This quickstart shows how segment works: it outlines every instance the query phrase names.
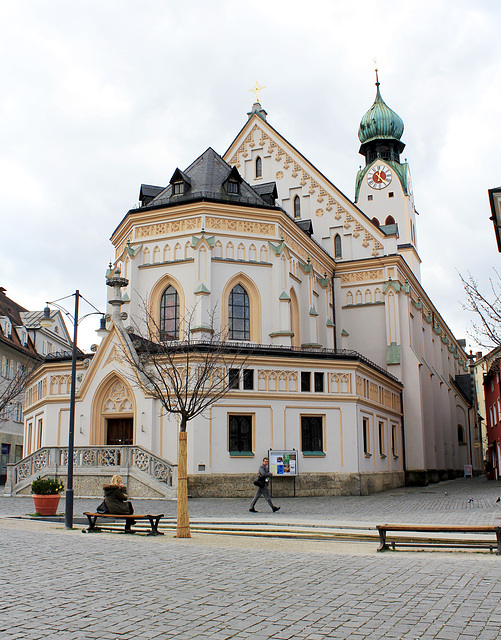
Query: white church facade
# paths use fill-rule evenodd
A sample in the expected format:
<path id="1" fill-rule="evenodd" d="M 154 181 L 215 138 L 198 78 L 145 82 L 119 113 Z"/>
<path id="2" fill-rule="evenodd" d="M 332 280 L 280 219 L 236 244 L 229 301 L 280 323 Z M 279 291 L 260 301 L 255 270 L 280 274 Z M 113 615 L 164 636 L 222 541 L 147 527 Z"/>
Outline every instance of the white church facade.
<path id="1" fill-rule="evenodd" d="M 135 348 L 129 336 L 143 316 L 146 300 L 166 339 L 184 340 L 183 318 L 194 309 L 195 322 L 190 325 L 191 339 L 203 338 L 209 329 L 207 319 L 212 312 L 218 327 L 228 332 L 228 338 L 250 352 L 244 370 L 228 394 L 188 425 L 188 475 L 190 496 L 238 496 L 253 493 L 251 480 L 267 450 L 297 450 L 299 473 L 295 486 L 296 495 L 364 494 L 410 483 L 422 484 L 462 475 L 465 464 L 482 467 L 477 430 L 468 393 L 468 360 L 461 343 L 456 339 L 421 285 L 415 210 L 409 167 L 401 162 L 403 122 L 382 100 L 377 82 L 376 100 L 361 122 L 359 136 L 366 163 L 356 177 L 355 198 L 352 202 L 270 125 L 260 104 L 256 101 L 243 127 L 222 157 L 210 148 L 183 171 L 175 169 L 168 186 L 141 185 L 140 207 L 128 211 L 111 236 L 116 261 L 108 271 L 109 297 L 108 333 L 92 356 L 79 360 L 77 372 L 75 446 L 96 468 L 96 457 L 116 447 L 136 447 L 138 461 L 151 454 L 155 464 L 169 467 L 169 484 L 175 487 L 178 423 L 176 417 L 163 412 L 158 400 L 147 396 L 133 382 L 122 350 Z M 24 480 L 29 478 L 30 461 L 49 451 L 63 451 L 59 474 L 64 477 L 64 448 L 67 444 L 70 362 L 65 358 L 48 360 L 36 373 L 25 398 Z M 140 493 L 149 494 L 143 470 L 131 457 L 126 464 L 130 483 Z M 76 466 L 75 494 L 93 495 L 92 474 Z M 26 482 L 12 470 L 11 491 L 26 491 Z M 293 485 L 285 479 L 276 489 L 290 494 Z M 114 459 L 115 467 L 124 467 L 123 460 Z"/>

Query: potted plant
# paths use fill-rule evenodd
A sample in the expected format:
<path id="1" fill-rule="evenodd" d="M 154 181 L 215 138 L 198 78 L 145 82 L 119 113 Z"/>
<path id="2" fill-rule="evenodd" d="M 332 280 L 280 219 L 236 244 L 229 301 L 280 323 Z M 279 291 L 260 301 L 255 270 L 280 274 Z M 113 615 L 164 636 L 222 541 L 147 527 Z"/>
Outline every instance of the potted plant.
<path id="1" fill-rule="evenodd" d="M 34 502 L 36 513 L 40 515 L 56 515 L 60 499 L 60 494 L 64 489 L 63 483 L 57 478 L 43 478 L 39 477 L 31 483 L 31 491 L 33 495 Z"/>

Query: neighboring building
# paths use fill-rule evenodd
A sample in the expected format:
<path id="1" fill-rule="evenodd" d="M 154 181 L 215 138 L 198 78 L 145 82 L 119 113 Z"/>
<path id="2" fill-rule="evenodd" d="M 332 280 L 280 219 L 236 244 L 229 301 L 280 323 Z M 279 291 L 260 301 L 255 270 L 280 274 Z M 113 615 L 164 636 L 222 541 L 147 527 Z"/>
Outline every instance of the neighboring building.
<path id="1" fill-rule="evenodd" d="M 501 347 L 496 347 L 488 353 L 484 355 L 480 351 L 475 354 L 470 354 L 470 360 L 472 373 L 474 381 L 474 386 L 477 402 L 478 421 L 481 425 L 482 445 L 482 457 L 484 460 L 489 459 L 488 452 L 489 434 L 487 428 L 487 417 L 486 404 L 484 390 L 484 380 L 487 373 L 496 359 L 501 357 Z"/>
<path id="2" fill-rule="evenodd" d="M 50 316 L 52 323 L 52 327 L 42 327 L 40 323 L 44 315 L 44 311 L 29 311 L 21 312 L 21 318 L 38 353 L 43 356 L 71 355 L 72 342 L 60 310 L 50 310 Z"/>
<path id="3" fill-rule="evenodd" d="M 501 358 L 498 357 L 491 363 L 483 381 L 485 398 L 486 426 L 488 445 L 486 461 L 492 465 L 492 471 L 496 480 L 501 476 L 501 391 L 500 378 Z"/>
<path id="4" fill-rule="evenodd" d="M 129 334 L 144 317 L 145 300 L 166 338 L 184 339 L 182 317 L 194 307 L 196 318 L 191 339 L 206 336 L 208 314 L 215 310 L 218 327 L 228 329 L 228 338 L 249 352 L 247 373 L 224 399 L 213 406 L 206 417 L 193 420 L 188 427 L 190 495 L 245 495 L 253 488 L 249 481 L 267 448 L 298 450 L 300 475 L 296 487 L 299 495 L 366 493 L 411 482 L 421 484 L 462 475 L 465 463 L 481 470 L 482 460 L 474 427 L 467 357 L 462 344 L 454 336 L 421 285 L 414 200 L 408 164 L 401 162 L 403 122 L 382 100 L 378 82 L 375 102 L 361 121 L 359 137 L 366 166 L 357 173 L 354 204 L 270 125 L 260 103 L 254 104 L 247 121 L 222 158 L 210 148 L 183 171 L 176 169 L 167 187 L 141 185 L 141 206 L 128 212 L 112 234 L 116 262 L 107 275 L 110 286 L 108 333 L 94 356 L 78 364 L 75 444 L 91 459 L 94 446 L 136 445 L 164 460 L 177 459 L 177 421 L 133 384 L 121 349 L 135 350 Z M 28 453 L 42 446 L 65 447 L 69 395 L 68 359 L 56 362 L 46 363 L 37 373 L 28 392 L 25 425 Z M 139 484 L 138 471 L 126 467 Z"/>
<path id="5" fill-rule="evenodd" d="M 18 462 L 22 458 L 23 450 L 23 412 L 25 371 L 39 361 L 35 348 L 26 328 L 23 324 L 21 316 L 26 310 L 14 301 L 7 297 L 5 288 L 0 287 L 0 457 L 0 485 L 5 482 L 8 463 Z"/>
<path id="6" fill-rule="evenodd" d="M 491 218 L 490 218 L 493 222 L 496 239 L 499 253 L 501 250 L 501 187 L 489 189 L 489 199 L 491 211 Z"/>

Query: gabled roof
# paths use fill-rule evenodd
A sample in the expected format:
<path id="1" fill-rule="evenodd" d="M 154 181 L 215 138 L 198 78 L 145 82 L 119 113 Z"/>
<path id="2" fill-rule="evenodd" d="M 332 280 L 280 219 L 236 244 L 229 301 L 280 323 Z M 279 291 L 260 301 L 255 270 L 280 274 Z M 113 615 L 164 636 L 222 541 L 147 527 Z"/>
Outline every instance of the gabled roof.
<path id="1" fill-rule="evenodd" d="M 230 203 L 269 207 L 270 205 L 257 191 L 243 180 L 236 168 L 230 165 L 210 147 L 200 156 L 184 171 L 176 170 L 173 175 L 176 179 L 183 179 L 191 187 L 180 194 L 174 194 L 171 183 L 147 204 L 151 207 L 185 203 L 195 200 L 211 200 Z M 225 186 L 229 178 L 239 183 L 239 193 L 229 193 Z"/>
<path id="2" fill-rule="evenodd" d="M 6 288 L 0 287 L 0 317 L 4 317 L 8 318 L 12 326 L 12 330 L 9 335 L 4 332 L 0 323 L 0 342 L 10 346 L 18 351 L 24 353 L 26 356 L 38 358 L 38 355 L 30 338 L 28 337 L 26 344 L 23 344 L 15 328 L 24 326 L 21 314 L 27 311 L 26 309 L 6 296 L 5 292 Z"/>
<path id="3" fill-rule="evenodd" d="M 239 148 L 255 127 L 266 133 L 278 146 L 291 153 L 291 157 L 296 156 L 301 169 L 304 169 L 309 174 L 308 179 L 313 179 L 325 182 L 325 186 L 331 190 L 336 200 L 349 211 L 351 215 L 356 214 L 364 224 L 369 224 L 370 233 L 377 239 L 385 236 L 384 233 L 372 223 L 371 219 L 347 196 L 337 187 L 310 161 L 265 119 L 259 116 L 257 112 L 254 111 L 249 114 L 249 118 L 237 134 L 224 154 L 224 158 L 227 158 L 231 163 L 237 162 L 239 153 Z"/>

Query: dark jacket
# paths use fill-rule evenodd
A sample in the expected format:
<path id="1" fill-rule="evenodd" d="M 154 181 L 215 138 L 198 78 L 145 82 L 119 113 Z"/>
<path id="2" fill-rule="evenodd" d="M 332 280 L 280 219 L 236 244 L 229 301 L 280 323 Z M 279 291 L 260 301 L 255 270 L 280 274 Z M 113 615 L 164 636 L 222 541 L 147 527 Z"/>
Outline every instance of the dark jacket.
<path id="1" fill-rule="evenodd" d="M 258 472 L 258 477 L 262 477 L 265 478 L 266 485 L 264 486 L 268 486 L 269 478 L 272 477 L 272 473 L 268 471 L 269 467 L 265 465 L 264 464 L 264 463 L 260 465 Z"/>
<path id="2" fill-rule="evenodd" d="M 113 485 L 103 485 L 106 506 L 107 506 L 109 513 L 114 514 L 126 515 L 130 514 L 130 509 L 127 501 L 128 499 L 125 486 Z"/>

